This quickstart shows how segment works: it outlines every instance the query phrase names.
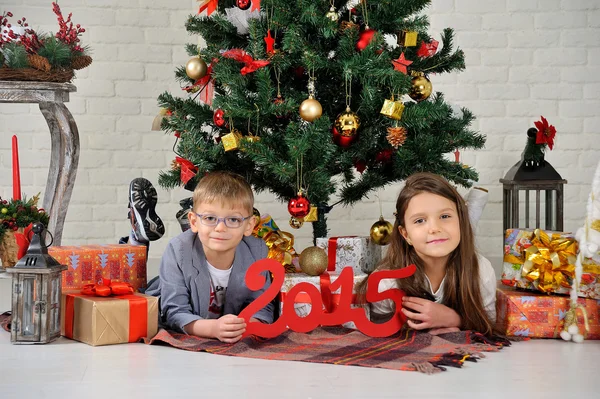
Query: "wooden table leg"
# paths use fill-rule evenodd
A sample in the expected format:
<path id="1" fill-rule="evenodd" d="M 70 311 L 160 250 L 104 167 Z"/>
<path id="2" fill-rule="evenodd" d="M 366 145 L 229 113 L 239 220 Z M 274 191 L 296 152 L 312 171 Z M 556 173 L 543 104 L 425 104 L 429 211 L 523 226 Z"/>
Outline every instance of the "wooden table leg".
<path id="1" fill-rule="evenodd" d="M 40 102 L 39 107 L 48 124 L 51 136 L 51 157 L 46 188 L 44 195 L 43 206 L 50 216 L 48 230 L 52 233 L 54 238 L 53 245 L 61 245 L 63 227 L 76 176 L 80 147 L 78 130 L 72 115 L 63 103 L 47 102 Z"/>

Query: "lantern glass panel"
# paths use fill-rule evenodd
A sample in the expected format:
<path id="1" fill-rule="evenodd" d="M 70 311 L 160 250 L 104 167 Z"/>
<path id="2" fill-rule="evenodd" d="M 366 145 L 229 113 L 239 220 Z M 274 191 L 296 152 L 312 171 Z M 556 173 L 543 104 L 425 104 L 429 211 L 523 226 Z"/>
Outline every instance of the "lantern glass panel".
<path id="1" fill-rule="evenodd" d="M 31 336 L 35 335 L 35 319 L 37 315 L 35 309 L 35 304 L 38 300 L 37 293 L 36 278 L 32 276 L 23 276 L 22 285 L 23 292 L 22 296 L 23 300 L 23 316 L 21 320 L 22 324 L 21 333 L 24 336 Z"/>
<path id="2" fill-rule="evenodd" d="M 50 309 L 51 324 L 51 332 L 54 333 L 60 330 L 60 322 L 59 309 L 60 303 L 60 281 L 61 275 L 59 274 L 52 277 L 51 285 L 52 289 Z"/>

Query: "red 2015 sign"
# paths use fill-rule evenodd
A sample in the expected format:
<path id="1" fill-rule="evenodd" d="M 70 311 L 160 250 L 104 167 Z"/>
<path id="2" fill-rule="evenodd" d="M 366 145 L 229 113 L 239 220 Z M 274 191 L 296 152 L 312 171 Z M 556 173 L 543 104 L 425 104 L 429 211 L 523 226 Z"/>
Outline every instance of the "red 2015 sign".
<path id="1" fill-rule="evenodd" d="M 269 303 L 278 295 L 284 281 L 285 273 L 280 263 L 272 259 L 263 259 L 251 265 L 246 274 L 246 284 L 250 290 L 257 291 L 265 285 L 265 278 L 261 273 L 268 271 L 273 275 L 273 281 L 269 288 L 251 303 L 240 313 L 239 317 L 244 318 L 247 324 L 245 335 L 255 335 L 267 338 L 276 337 L 288 329 L 298 332 L 307 332 L 311 331 L 320 325 L 324 326 L 339 325 L 352 320 L 361 332 L 372 337 L 382 337 L 389 336 L 399 331 L 407 318 L 401 313 L 403 292 L 399 289 L 390 289 L 383 292 L 378 292 L 379 283 L 382 279 L 393 278 L 405 278 L 414 274 L 416 267 L 411 265 L 401 269 L 375 272 L 368 276 L 366 301 L 373 302 L 390 299 L 395 303 L 396 315 L 386 322 L 381 324 L 372 323 L 367 317 L 363 308 L 351 308 L 353 292 L 354 277 L 352 268 L 344 268 L 339 276 L 330 286 L 330 292 L 321 293 L 318 288 L 306 282 L 301 282 L 290 289 L 283 304 L 282 315 L 274 324 L 265 324 L 257 322 L 249 322 L 250 317 Z M 309 295 L 312 306 L 310 313 L 305 317 L 301 317 L 296 314 L 294 307 L 295 298 L 301 293 Z M 323 312 L 323 298 L 328 296 L 340 287 L 339 305 L 330 313 Z"/>

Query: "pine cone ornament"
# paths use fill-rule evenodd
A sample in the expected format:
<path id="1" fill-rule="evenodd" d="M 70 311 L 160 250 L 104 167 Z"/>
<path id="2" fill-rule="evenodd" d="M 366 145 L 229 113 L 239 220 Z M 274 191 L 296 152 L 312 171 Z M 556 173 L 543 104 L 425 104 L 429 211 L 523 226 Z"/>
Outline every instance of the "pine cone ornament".
<path id="1" fill-rule="evenodd" d="M 89 56 L 85 55 L 83 56 L 77 56 L 72 59 L 71 63 L 71 67 L 76 70 L 79 70 L 88 67 L 92 62 L 92 58 Z"/>
<path id="2" fill-rule="evenodd" d="M 29 65 L 33 68 L 44 72 L 49 72 L 51 68 L 51 66 L 49 62 L 45 57 L 35 54 L 27 56 Z"/>
<path id="3" fill-rule="evenodd" d="M 406 140 L 407 134 L 407 130 L 403 127 L 388 127 L 387 130 L 388 133 L 387 138 L 388 142 L 395 148 L 402 146 Z"/>

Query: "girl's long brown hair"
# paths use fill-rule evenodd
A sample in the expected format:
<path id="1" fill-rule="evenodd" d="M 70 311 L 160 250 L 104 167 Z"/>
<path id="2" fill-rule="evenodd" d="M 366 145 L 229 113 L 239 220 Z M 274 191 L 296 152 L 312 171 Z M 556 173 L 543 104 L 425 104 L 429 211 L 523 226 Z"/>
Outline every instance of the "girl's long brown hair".
<path id="1" fill-rule="evenodd" d="M 480 274 L 478 261 L 474 243 L 474 237 L 465 202 L 460 194 L 443 177 L 430 173 L 415 173 L 408 178 L 398 197 L 396 205 L 396 217 L 390 244 L 385 257 L 378 265 L 376 270 L 386 270 L 402 268 L 415 263 L 417 270 L 414 275 L 408 278 L 397 280 L 399 287 L 409 296 L 423 297 L 427 289 L 423 262 L 399 232 L 399 226 L 404 226 L 404 216 L 409 203 L 412 198 L 421 193 L 432 193 L 448 199 L 456 205 L 459 219 L 461 237 L 459 245 L 451 254 L 446 265 L 446 272 L 443 303 L 457 312 L 462 320 L 461 330 L 474 330 L 484 334 L 489 335 L 495 332 L 495 322 L 489 319 L 483 306 L 480 288 Z M 358 298 L 364 305 L 368 279 L 364 279 L 357 287 Z"/>

